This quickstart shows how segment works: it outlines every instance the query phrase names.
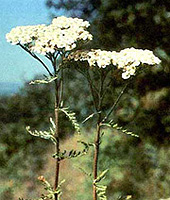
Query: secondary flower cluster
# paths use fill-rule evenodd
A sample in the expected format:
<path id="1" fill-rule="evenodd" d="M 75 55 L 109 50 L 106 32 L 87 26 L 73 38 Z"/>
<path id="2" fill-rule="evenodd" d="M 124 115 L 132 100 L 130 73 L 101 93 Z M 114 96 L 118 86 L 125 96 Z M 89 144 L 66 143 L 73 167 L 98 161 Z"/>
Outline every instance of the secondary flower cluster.
<path id="1" fill-rule="evenodd" d="M 100 68 L 104 68 L 109 65 L 113 63 L 115 63 L 116 58 L 117 54 L 117 52 L 113 51 L 103 51 L 99 49 L 95 50 L 93 49 L 89 51 L 78 51 L 71 53 L 68 57 L 69 60 L 82 61 L 87 61 L 89 65 L 89 66 L 93 66 L 97 65 Z"/>
<path id="2" fill-rule="evenodd" d="M 118 54 L 117 61 L 117 65 L 119 69 L 123 69 L 122 78 L 124 79 L 128 79 L 131 75 L 135 75 L 135 73 L 137 69 L 137 67 L 141 65 L 142 64 L 153 65 L 158 64 L 161 62 L 159 58 L 154 55 L 152 51 L 146 49 L 146 50 L 131 48 L 127 48 L 123 50 L 121 50 Z"/>
<path id="3" fill-rule="evenodd" d="M 60 17 L 54 18 L 51 24 L 47 26 L 46 25 L 24 26 L 20 26 L 12 29 L 10 33 L 6 34 L 7 41 L 12 43 L 14 45 L 18 44 L 25 45 L 30 51 L 39 53 L 44 55 L 48 53 L 54 53 L 55 51 L 66 50 L 64 51 L 69 51 L 73 49 L 77 46 L 77 42 L 81 41 L 85 41 L 92 40 L 92 35 L 86 29 L 90 26 L 89 22 L 76 18 L 69 18 L 62 16 Z"/>
<path id="4" fill-rule="evenodd" d="M 128 48 L 126 49 L 119 51 L 121 52 L 109 51 L 103 51 L 99 49 L 98 50 L 82 51 L 78 51 L 71 53 L 68 57 L 69 60 L 82 61 L 87 61 L 90 67 L 91 66 L 97 66 L 100 68 L 104 68 L 108 66 L 108 65 L 112 65 L 117 66 L 118 69 L 122 69 L 123 73 L 122 74 L 122 79 L 126 79 L 130 78 L 131 75 L 135 75 L 137 68 L 141 64 L 153 65 L 158 64 L 161 62 L 159 58 L 154 55 L 152 51 L 132 48 Z"/>

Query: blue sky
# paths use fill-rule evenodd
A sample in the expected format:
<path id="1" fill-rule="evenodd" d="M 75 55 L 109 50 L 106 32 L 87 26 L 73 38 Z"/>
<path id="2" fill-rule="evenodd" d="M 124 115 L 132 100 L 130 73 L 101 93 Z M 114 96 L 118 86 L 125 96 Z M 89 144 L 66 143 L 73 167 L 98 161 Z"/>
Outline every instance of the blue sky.
<path id="1" fill-rule="evenodd" d="M 33 79 L 36 74 L 46 74 L 46 72 L 42 66 L 35 60 L 29 55 L 17 46 L 14 46 L 7 42 L 5 38 L 6 33 L 10 32 L 13 27 L 27 25 L 46 24 L 50 23 L 51 20 L 49 16 L 49 11 L 45 5 L 46 0 L 11 0 L 3 1 L 5 0 L 0 0 L 0 8 L 1 12 L 0 17 L 0 82 L 8 82 L 23 83 L 26 81 Z"/>

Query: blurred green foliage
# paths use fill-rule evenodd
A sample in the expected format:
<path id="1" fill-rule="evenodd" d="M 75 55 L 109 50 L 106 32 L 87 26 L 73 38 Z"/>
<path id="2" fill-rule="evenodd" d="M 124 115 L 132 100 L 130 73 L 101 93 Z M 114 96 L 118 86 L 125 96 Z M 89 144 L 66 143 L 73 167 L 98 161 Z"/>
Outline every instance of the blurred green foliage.
<path id="1" fill-rule="evenodd" d="M 145 141 L 141 142 L 139 138 L 124 135 L 123 133 L 112 130 L 107 129 L 103 129 L 104 135 L 102 138 L 100 153 L 99 166 L 99 171 L 101 172 L 106 169 L 110 169 L 106 175 L 106 179 L 102 182 L 106 185 L 108 185 L 107 192 L 108 200 L 117 199 L 122 199 L 128 195 L 132 195 L 132 199 L 141 200 L 150 200 L 163 198 L 167 198 L 170 196 L 170 192 L 169 187 L 170 181 L 169 159 L 170 149 L 168 146 L 162 146 L 158 148 L 157 145 L 151 144 Z M 84 194 L 82 199 L 87 200 L 91 199 L 92 188 L 91 187 L 91 180 L 86 174 L 85 177 L 83 186 L 81 184 L 80 188 L 77 188 L 77 196 L 72 199 L 77 199 L 82 198 L 82 193 Z M 91 166 L 92 164 L 93 148 L 89 155 L 76 160 L 75 166 L 79 166 L 85 170 L 87 174 L 92 172 Z M 94 134 L 90 134 L 92 135 L 88 135 L 89 139 L 93 141 Z M 86 132 L 83 140 L 87 140 Z M 83 193 L 81 190 L 83 188 Z"/>
<path id="2" fill-rule="evenodd" d="M 44 152 L 48 149 L 48 143 L 42 140 L 38 140 L 31 136 L 27 133 L 25 127 L 30 124 L 32 127 L 37 128 L 46 129 L 49 125 L 49 116 L 51 115 L 50 110 L 52 102 L 50 98 L 51 96 L 51 92 L 48 87 L 40 87 L 42 86 L 34 87 L 25 85 L 21 92 L 9 97 L 1 97 L 0 102 L 0 127 L 1 131 L 0 136 L 0 169 L 1 173 L 0 177 L 2 186 L 0 192 L 0 199 L 5 200 L 8 196 L 8 199 L 12 199 L 15 188 L 20 187 L 23 183 L 27 185 L 27 191 L 31 192 L 35 186 L 35 180 L 37 179 L 37 175 L 38 171 L 42 168 L 45 163 L 45 157 L 43 157 Z"/>

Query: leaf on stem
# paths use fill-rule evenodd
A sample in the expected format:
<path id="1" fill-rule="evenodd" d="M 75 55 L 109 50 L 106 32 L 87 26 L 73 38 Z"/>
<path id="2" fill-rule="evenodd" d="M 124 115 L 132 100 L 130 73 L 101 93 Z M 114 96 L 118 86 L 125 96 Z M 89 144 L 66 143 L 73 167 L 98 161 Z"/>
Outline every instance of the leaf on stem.
<path id="1" fill-rule="evenodd" d="M 54 133 L 55 133 L 53 129 L 51 127 L 49 131 L 40 131 L 36 130 L 32 131 L 30 130 L 30 126 L 27 126 L 26 129 L 28 132 L 29 133 L 34 136 L 43 138 L 44 139 L 51 140 L 55 145 L 57 142 L 57 141 L 55 137 L 54 138 Z"/>
<path id="2" fill-rule="evenodd" d="M 124 128 L 120 126 L 119 127 L 117 123 L 113 123 L 113 120 L 112 120 L 108 123 L 101 123 L 101 126 L 106 126 L 117 130 L 122 132 L 123 133 L 129 135 L 133 137 L 139 137 L 139 136 L 130 131 L 126 130 L 128 129 L 122 129 Z"/>
<path id="3" fill-rule="evenodd" d="M 29 84 L 34 84 L 32 85 L 37 84 L 46 84 L 50 83 L 58 78 L 59 77 L 47 77 L 46 79 L 36 80 L 30 82 Z"/>
<path id="4" fill-rule="evenodd" d="M 93 113 L 83 120 L 82 124 L 89 120 L 90 119 L 95 115 L 101 113 L 101 112 L 102 111 Z"/>
<path id="5" fill-rule="evenodd" d="M 62 180 L 59 184 L 57 188 L 54 192 L 54 194 L 57 194 L 58 196 L 58 200 L 60 200 L 60 196 L 62 195 L 61 185 L 66 181 L 64 180 Z"/>
<path id="6" fill-rule="evenodd" d="M 92 173 L 91 173 L 85 172 L 87 171 L 82 168 L 78 166 L 77 166 L 79 170 L 80 170 L 86 175 L 92 179 Z"/>
<path id="7" fill-rule="evenodd" d="M 107 169 L 103 171 L 94 181 L 94 183 L 97 183 L 106 178 L 105 177 L 105 176 L 109 169 Z"/>
<path id="8" fill-rule="evenodd" d="M 93 182 L 94 186 L 95 184 L 97 194 L 100 200 L 107 200 L 106 193 L 107 186 L 100 184 L 100 182 L 104 179 L 105 179 L 106 176 L 105 176 L 109 169 L 107 169 L 103 171 Z"/>
<path id="9" fill-rule="evenodd" d="M 38 180 L 40 180 L 44 186 L 44 189 L 49 193 L 45 195 L 43 193 L 40 199 L 37 200 L 43 200 L 54 199 L 56 193 L 58 196 L 58 200 L 59 200 L 61 195 L 62 195 L 61 185 L 66 181 L 64 180 L 62 180 L 59 184 L 56 190 L 53 189 L 53 188 L 47 180 L 42 176 L 38 177 Z"/>
<path id="10" fill-rule="evenodd" d="M 50 121 L 54 130 L 55 130 L 56 126 L 52 118 L 50 116 Z"/>
<path id="11" fill-rule="evenodd" d="M 60 112 L 61 111 L 68 117 L 72 124 L 78 134 L 80 134 L 80 125 L 79 125 L 75 116 L 76 114 L 75 113 L 70 111 L 68 107 L 64 108 L 60 108 Z"/>
<path id="12" fill-rule="evenodd" d="M 118 197 L 118 200 L 127 200 L 132 199 L 132 195 L 128 195 L 126 196 L 122 196 Z"/>
<path id="13" fill-rule="evenodd" d="M 84 147 L 82 151 L 78 150 L 75 150 L 73 149 L 69 151 L 65 150 L 62 152 L 57 153 L 52 156 L 55 158 L 56 158 L 60 161 L 66 159 L 76 158 L 84 155 L 87 154 L 88 151 L 90 146 L 92 145 L 82 141 L 77 141 L 84 145 Z"/>
<path id="14" fill-rule="evenodd" d="M 98 184 L 94 185 L 96 186 L 96 191 L 98 196 L 100 200 L 107 200 L 106 193 L 107 186 Z"/>

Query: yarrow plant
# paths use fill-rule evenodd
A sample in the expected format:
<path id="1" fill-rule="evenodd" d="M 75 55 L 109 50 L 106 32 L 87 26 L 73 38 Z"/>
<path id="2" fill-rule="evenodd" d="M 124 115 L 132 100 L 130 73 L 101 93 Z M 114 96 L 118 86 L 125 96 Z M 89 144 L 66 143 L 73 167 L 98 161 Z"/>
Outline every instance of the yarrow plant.
<path id="1" fill-rule="evenodd" d="M 105 178 L 108 168 L 99 174 L 99 170 L 98 161 L 100 146 L 102 138 L 102 127 L 105 126 L 116 129 L 132 136 L 138 137 L 138 136 L 120 127 L 111 120 L 109 118 L 119 101 L 130 81 L 142 68 L 141 66 L 159 64 L 160 60 L 154 55 L 152 51 L 132 48 L 128 48 L 120 51 L 121 52 L 111 51 L 107 51 L 98 49 L 86 50 L 76 50 L 83 44 L 89 41 L 93 38 L 87 29 L 90 25 L 88 21 L 76 18 L 69 18 L 62 16 L 53 19 L 51 25 L 20 26 L 12 29 L 11 32 L 6 35 L 7 41 L 14 45 L 18 45 L 34 58 L 39 61 L 49 74 L 50 75 L 43 80 L 37 80 L 30 82 L 33 84 L 49 83 L 54 82 L 55 90 L 55 106 L 54 110 L 55 114 L 55 120 L 50 119 L 52 126 L 49 131 L 31 131 L 31 127 L 27 127 L 27 131 L 32 135 L 51 140 L 55 146 L 55 152 L 53 156 L 56 160 L 55 181 L 54 188 L 46 181 L 44 177 L 38 177 L 45 186 L 49 194 L 45 196 L 44 195 L 39 199 L 49 199 L 47 198 L 58 200 L 61 194 L 61 190 L 59 180 L 60 162 L 67 158 L 73 158 L 87 154 L 89 148 L 94 146 L 93 169 L 93 180 L 92 184 L 93 188 L 93 200 L 97 200 L 98 196 L 100 200 L 107 200 L 105 192 L 107 187 L 100 182 Z M 83 150 L 60 151 L 59 128 L 59 112 L 63 112 L 69 119 L 77 132 L 80 133 L 80 128 L 74 113 L 70 111 L 68 107 L 64 108 L 63 105 L 63 89 L 64 69 L 72 67 L 72 63 L 77 70 L 85 76 L 88 82 L 93 101 L 93 105 L 94 113 L 87 117 L 84 122 L 97 115 L 96 126 L 96 135 L 93 143 L 79 142 L 84 146 Z M 120 93 L 116 100 L 106 113 L 103 109 L 103 100 L 107 92 L 106 87 L 110 86 L 107 80 L 109 72 L 113 73 L 117 70 L 121 71 L 123 80 L 129 79 Z M 50 61 L 53 67 L 53 71 L 51 72 L 48 66 L 39 58 L 37 54 L 42 54 Z M 97 83 L 93 76 L 98 76 Z M 129 199 L 130 195 L 126 198 Z"/>
<path id="2" fill-rule="evenodd" d="M 32 81 L 31 84 L 49 83 L 54 81 L 55 89 L 55 122 L 53 122 L 51 118 L 52 128 L 48 131 L 36 131 L 32 132 L 28 126 L 27 128 L 28 132 L 33 135 L 41 137 L 45 139 L 50 139 L 55 145 L 55 155 L 56 162 L 55 183 L 53 189 L 53 195 L 56 200 L 59 199 L 58 188 L 59 184 L 59 180 L 60 152 L 59 129 L 58 125 L 59 123 L 59 111 L 64 112 L 73 123 L 77 131 L 78 127 L 77 121 L 74 116 L 75 114 L 63 108 L 63 93 L 62 89 L 63 79 L 63 73 L 62 62 L 57 66 L 57 60 L 63 58 L 72 50 L 82 43 L 92 40 L 92 35 L 86 30 L 90 26 L 89 22 L 76 18 L 67 18 L 63 16 L 62 17 L 54 18 L 50 25 L 21 26 L 12 29 L 11 32 L 6 35 L 7 41 L 14 45 L 18 45 L 27 52 L 34 58 L 40 62 L 47 71 L 50 76 L 44 80 L 40 80 Z M 37 53 L 44 55 L 48 59 L 49 59 L 53 67 L 53 72 L 51 72 L 48 66 L 38 57 Z"/>
<path id="3" fill-rule="evenodd" d="M 100 174 L 99 178 L 98 175 L 98 160 L 102 134 L 102 127 L 105 126 L 115 128 L 120 131 L 129 135 L 133 136 L 138 137 L 138 136 L 120 127 L 111 120 L 109 121 L 110 116 L 116 107 L 120 99 L 130 82 L 130 79 L 132 77 L 140 70 L 141 70 L 141 66 L 145 64 L 150 65 L 155 65 L 160 63 L 160 59 L 154 55 L 152 51 L 132 48 L 127 48 L 119 52 L 113 51 L 106 51 L 98 49 L 96 50 L 92 49 L 92 50 L 79 51 L 79 50 L 72 53 L 66 58 L 71 61 L 80 62 L 76 69 L 84 75 L 87 80 L 89 84 L 93 100 L 94 112 L 91 116 L 92 116 L 96 113 L 98 114 L 96 132 L 96 137 L 94 143 L 95 148 L 93 166 L 93 200 L 97 200 L 97 194 L 101 200 L 105 200 L 106 198 L 105 191 L 107 187 L 95 183 L 102 180 L 105 176 L 106 170 L 102 173 L 102 179 Z M 122 74 L 122 79 L 129 79 L 126 83 L 116 100 L 105 115 L 103 108 L 103 100 L 106 94 L 107 88 L 110 83 L 108 83 L 107 78 L 109 73 L 117 70 L 121 70 Z M 95 73 L 95 78 L 98 74 L 98 81 L 96 85 L 93 76 L 93 72 Z M 86 68 L 80 66 L 83 62 Z M 86 118 L 89 119 L 89 117 Z"/>

